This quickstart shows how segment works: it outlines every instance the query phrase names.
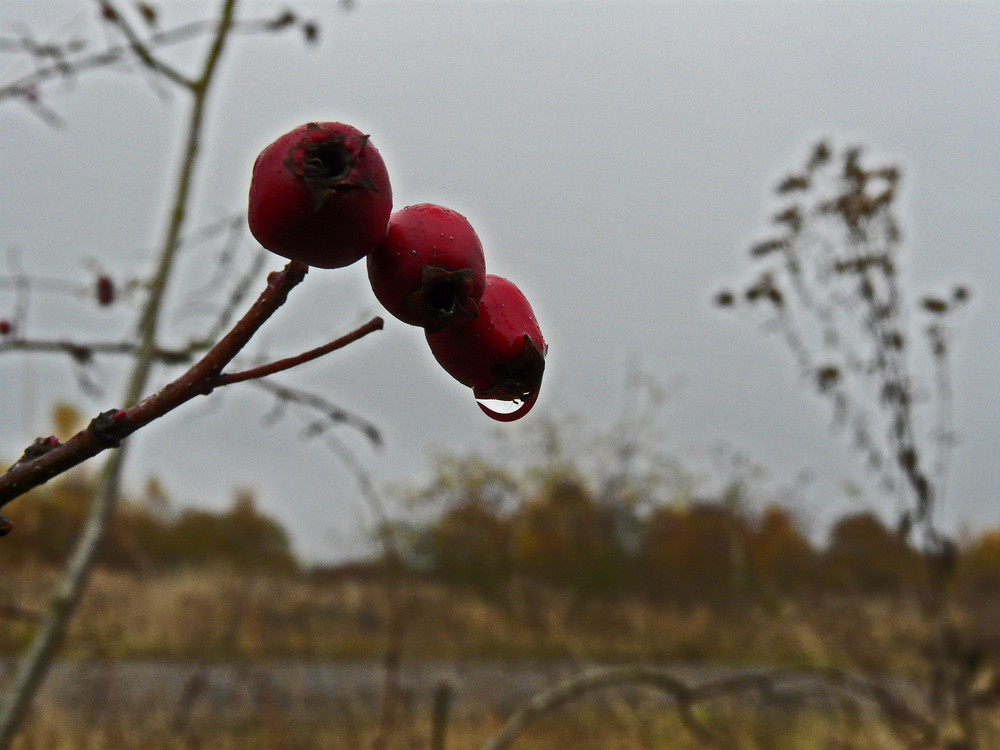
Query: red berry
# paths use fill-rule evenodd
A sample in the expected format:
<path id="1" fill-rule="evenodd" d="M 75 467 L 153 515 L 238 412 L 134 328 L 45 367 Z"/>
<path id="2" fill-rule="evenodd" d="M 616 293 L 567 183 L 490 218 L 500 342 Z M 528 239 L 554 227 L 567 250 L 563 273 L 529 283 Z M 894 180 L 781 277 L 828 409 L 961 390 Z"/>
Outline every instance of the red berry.
<path id="1" fill-rule="evenodd" d="M 484 291 L 486 277 L 484 256 L 480 240 L 468 220 L 456 211 L 434 204 L 416 204 L 391 214 L 385 239 L 368 254 L 367 262 L 369 279 L 375 296 L 390 313 L 404 322 L 434 331 L 439 330 L 454 319 L 476 317 L 477 304 Z"/>
<path id="2" fill-rule="evenodd" d="M 328 122 L 304 124 L 280 137 L 261 152 L 254 164 L 249 196 L 248 222 L 252 234 L 263 247 L 279 255 L 317 267 L 334 268 L 346 266 L 362 258 L 384 237 L 392 206 L 392 194 L 387 171 L 379 153 L 367 136 L 349 125 Z"/>
<path id="3" fill-rule="evenodd" d="M 9 320 L 5 319 L 0 319 L 0 336 L 5 336 L 9 334 L 12 330 L 12 326 Z"/>
<path id="4" fill-rule="evenodd" d="M 547 347 L 534 314 L 527 300 L 518 288 L 507 279 L 492 274 L 486 276 L 486 288 L 478 306 L 477 318 L 459 320 L 436 332 L 427 332 L 426 337 L 435 358 L 444 369 L 461 383 L 472 388 L 476 398 L 509 401 L 522 401 L 525 405 L 509 416 L 512 420 L 524 415 L 533 404 L 541 384 Z M 492 417 L 503 418 L 485 408 Z"/>
<path id="5" fill-rule="evenodd" d="M 109 306 L 115 301 L 115 287 L 114 283 L 110 277 L 102 275 L 96 280 L 96 298 L 100 306 Z"/>

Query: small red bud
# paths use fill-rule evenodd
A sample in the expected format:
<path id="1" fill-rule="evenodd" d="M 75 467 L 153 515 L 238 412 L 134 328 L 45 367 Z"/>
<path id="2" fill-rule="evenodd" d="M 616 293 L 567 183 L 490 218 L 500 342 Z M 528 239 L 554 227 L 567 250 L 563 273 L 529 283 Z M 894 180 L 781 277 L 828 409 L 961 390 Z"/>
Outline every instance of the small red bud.
<path id="1" fill-rule="evenodd" d="M 104 306 L 109 306 L 114 302 L 116 294 L 115 285 L 111 278 L 105 275 L 103 275 L 97 278 L 96 287 L 96 297 L 99 305 Z"/>
<path id="2" fill-rule="evenodd" d="M 5 336 L 11 333 L 12 329 L 12 325 L 9 320 L 5 319 L 0 319 L 0 336 Z"/>

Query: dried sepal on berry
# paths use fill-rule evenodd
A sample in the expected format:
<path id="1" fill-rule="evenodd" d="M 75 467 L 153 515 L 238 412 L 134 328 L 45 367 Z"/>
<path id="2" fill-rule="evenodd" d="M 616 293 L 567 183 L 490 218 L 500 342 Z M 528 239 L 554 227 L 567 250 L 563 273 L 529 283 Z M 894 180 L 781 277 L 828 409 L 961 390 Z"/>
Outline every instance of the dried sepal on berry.
<path id="1" fill-rule="evenodd" d="M 486 283 L 485 258 L 479 237 L 467 219 L 457 211 L 435 204 L 424 203 L 410 206 L 395 212 L 390 217 L 385 238 L 369 254 L 367 259 L 369 280 L 376 297 L 391 314 L 404 322 L 433 331 L 439 330 L 455 320 L 475 317 Z"/>

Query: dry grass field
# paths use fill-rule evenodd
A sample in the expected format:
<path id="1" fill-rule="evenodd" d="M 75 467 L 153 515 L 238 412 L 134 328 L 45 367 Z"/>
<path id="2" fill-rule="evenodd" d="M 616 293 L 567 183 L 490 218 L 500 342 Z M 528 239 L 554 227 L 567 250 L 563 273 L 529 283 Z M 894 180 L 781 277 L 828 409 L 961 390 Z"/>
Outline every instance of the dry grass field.
<path id="1" fill-rule="evenodd" d="M 217 569 L 200 569 L 144 577 L 98 570 L 75 617 L 62 653 L 71 659 L 236 661 L 380 658 L 393 638 L 405 657 L 419 659 L 494 659 L 533 660 L 579 658 L 601 661 L 640 661 L 833 666 L 912 676 L 919 666 L 912 653 L 924 634 L 916 604 L 904 598 L 828 596 L 797 600 L 733 602 L 725 605 L 655 606 L 635 599 L 578 601 L 569 593 L 528 584 L 511 586 L 503 600 L 491 601 L 440 584 L 413 578 L 403 578 L 390 587 L 378 575 L 346 576 L 320 581 L 303 577 L 269 577 Z M 40 613 L 55 573 L 40 569 L 20 571 L 0 584 L 0 600 Z M 0 653 L 14 652 L 29 638 L 31 623 L 14 618 L 0 619 Z"/>
<path id="2" fill-rule="evenodd" d="M 835 597 L 690 606 L 653 606 L 634 600 L 579 602 L 567 593 L 526 585 L 512 586 L 502 600 L 492 602 L 424 580 L 405 578 L 390 582 L 373 575 L 262 577 L 217 569 L 142 576 L 98 571 L 77 613 L 58 662 L 16 744 L 18 750 L 96 748 L 433 748 L 480 748 L 529 695 L 590 664 L 651 663 L 668 666 L 696 683 L 726 669 L 767 666 L 837 668 L 918 686 L 927 680 L 923 648 L 931 639 L 915 604 L 903 598 Z M 790 708 L 753 696 L 697 707 L 699 718 L 737 748 L 900 748 L 873 708 L 859 712 L 821 696 Z M 655 691 L 609 689 L 563 708 L 533 725 L 514 745 L 525 748 L 702 748 L 682 722 L 674 704 Z M 10 657 L 29 639 L 31 613 L 40 611 L 53 571 L 22 570 L 0 583 L 0 604 L 17 605 L 21 614 L 0 618 L 0 651 Z M 433 696 L 445 684 L 451 695 L 447 734 L 432 741 Z M 957 614 L 967 624 L 993 621 L 985 609 Z"/>

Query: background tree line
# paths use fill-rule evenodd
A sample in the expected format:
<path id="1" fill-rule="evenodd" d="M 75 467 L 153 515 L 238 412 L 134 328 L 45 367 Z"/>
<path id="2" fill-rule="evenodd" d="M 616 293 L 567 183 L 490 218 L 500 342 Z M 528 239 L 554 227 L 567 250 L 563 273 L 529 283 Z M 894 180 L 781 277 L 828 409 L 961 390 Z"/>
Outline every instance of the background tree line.
<path id="1" fill-rule="evenodd" d="M 219 512 L 195 508 L 180 509 L 174 506 L 161 483 L 151 477 L 139 496 L 125 499 L 113 515 L 107 538 L 102 546 L 98 564 L 115 568 L 142 572 L 205 564 L 227 564 L 243 569 L 287 573 L 298 567 L 289 536 L 281 524 L 258 510 L 253 491 L 244 488 L 236 491 L 229 509 Z M 85 468 L 79 468 L 32 491 L 13 513 L 16 531 L 3 541 L 2 558 L 6 567 L 30 562 L 63 566 L 84 524 L 94 486 L 93 475 Z M 52 411 L 52 429 L 60 437 L 73 434 L 82 424 L 82 414 L 70 404 L 57 404 Z"/>
<path id="2" fill-rule="evenodd" d="M 546 420 L 508 440 L 516 452 L 536 457 L 524 467 L 500 445 L 494 462 L 474 455 L 438 457 L 433 478 L 404 492 L 405 520 L 392 520 L 396 544 L 382 554 L 394 556 L 404 574 L 424 576 L 500 598 L 513 580 L 532 581 L 573 592 L 582 599 L 635 595 L 653 602 L 719 602 L 741 596 L 768 597 L 823 592 L 900 593 L 920 585 L 927 571 L 920 554 L 871 509 L 840 516 L 821 540 L 804 527 L 788 499 L 754 500 L 749 469 L 733 468 L 741 461 L 732 457 L 717 471 L 730 476 L 720 492 L 699 492 L 689 470 L 660 453 L 652 425 L 664 393 L 653 382 L 632 382 L 622 421 L 602 435 L 587 439 L 571 424 Z M 187 566 L 224 565 L 261 574 L 306 572 L 283 525 L 260 510 L 250 489 L 238 489 L 226 511 L 175 507 L 160 482 L 152 477 L 139 495 L 125 500 L 113 517 L 100 558 L 101 566 L 140 572 L 165 571 Z M 4 564 L 62 564 L 84 521 L 93 481 L 85 470 L 77 470 L 33 491 L 31 501 L 18 505 L 16 532 L 4 540 Z M 1000 526 L 965 535 L 957 547 L 957 584 L 964 592 L 1000 591 Z M 381 560 L 309 570 L 314 575 L 373 572 Z M 53 411 L 54 430 L 72 431 L 80 417 L 72 407 L 58 406 Z"/>
<path id="3" fill-rule="evenodd" d="M 572 591 L 581 598 L 633 595 L 656 602 L 717 602 L 739 597 L 770 597 L 825 592 L 899 594 L 924 584 L 927 568 L 921 554 L 871 509 L 843 514 L 819 541 L 805 530 L 793 510 L 776 501 L 751 503 L 744 485 L 738 479 L 716 496 L 680 497 L 652 508 L 609 501 L 590 479 L 564 465 L 534 470 L 534 480 L 526 486 L 501 468 L 465 458 L 419 493 L 422 503 L 435 496 L 448 504 L 437 516 L 408 527 L 410 565 L 445 582 L 472 588 L 487 596 L 501 596 L 513 579 L 527 579 Z M 1000 529 L 992 528 L 965 535 L 956 548 L 956 586 L 969 594 L 1000 590 Z M 462 476 L 461 488 L 450 483 Z"/>

